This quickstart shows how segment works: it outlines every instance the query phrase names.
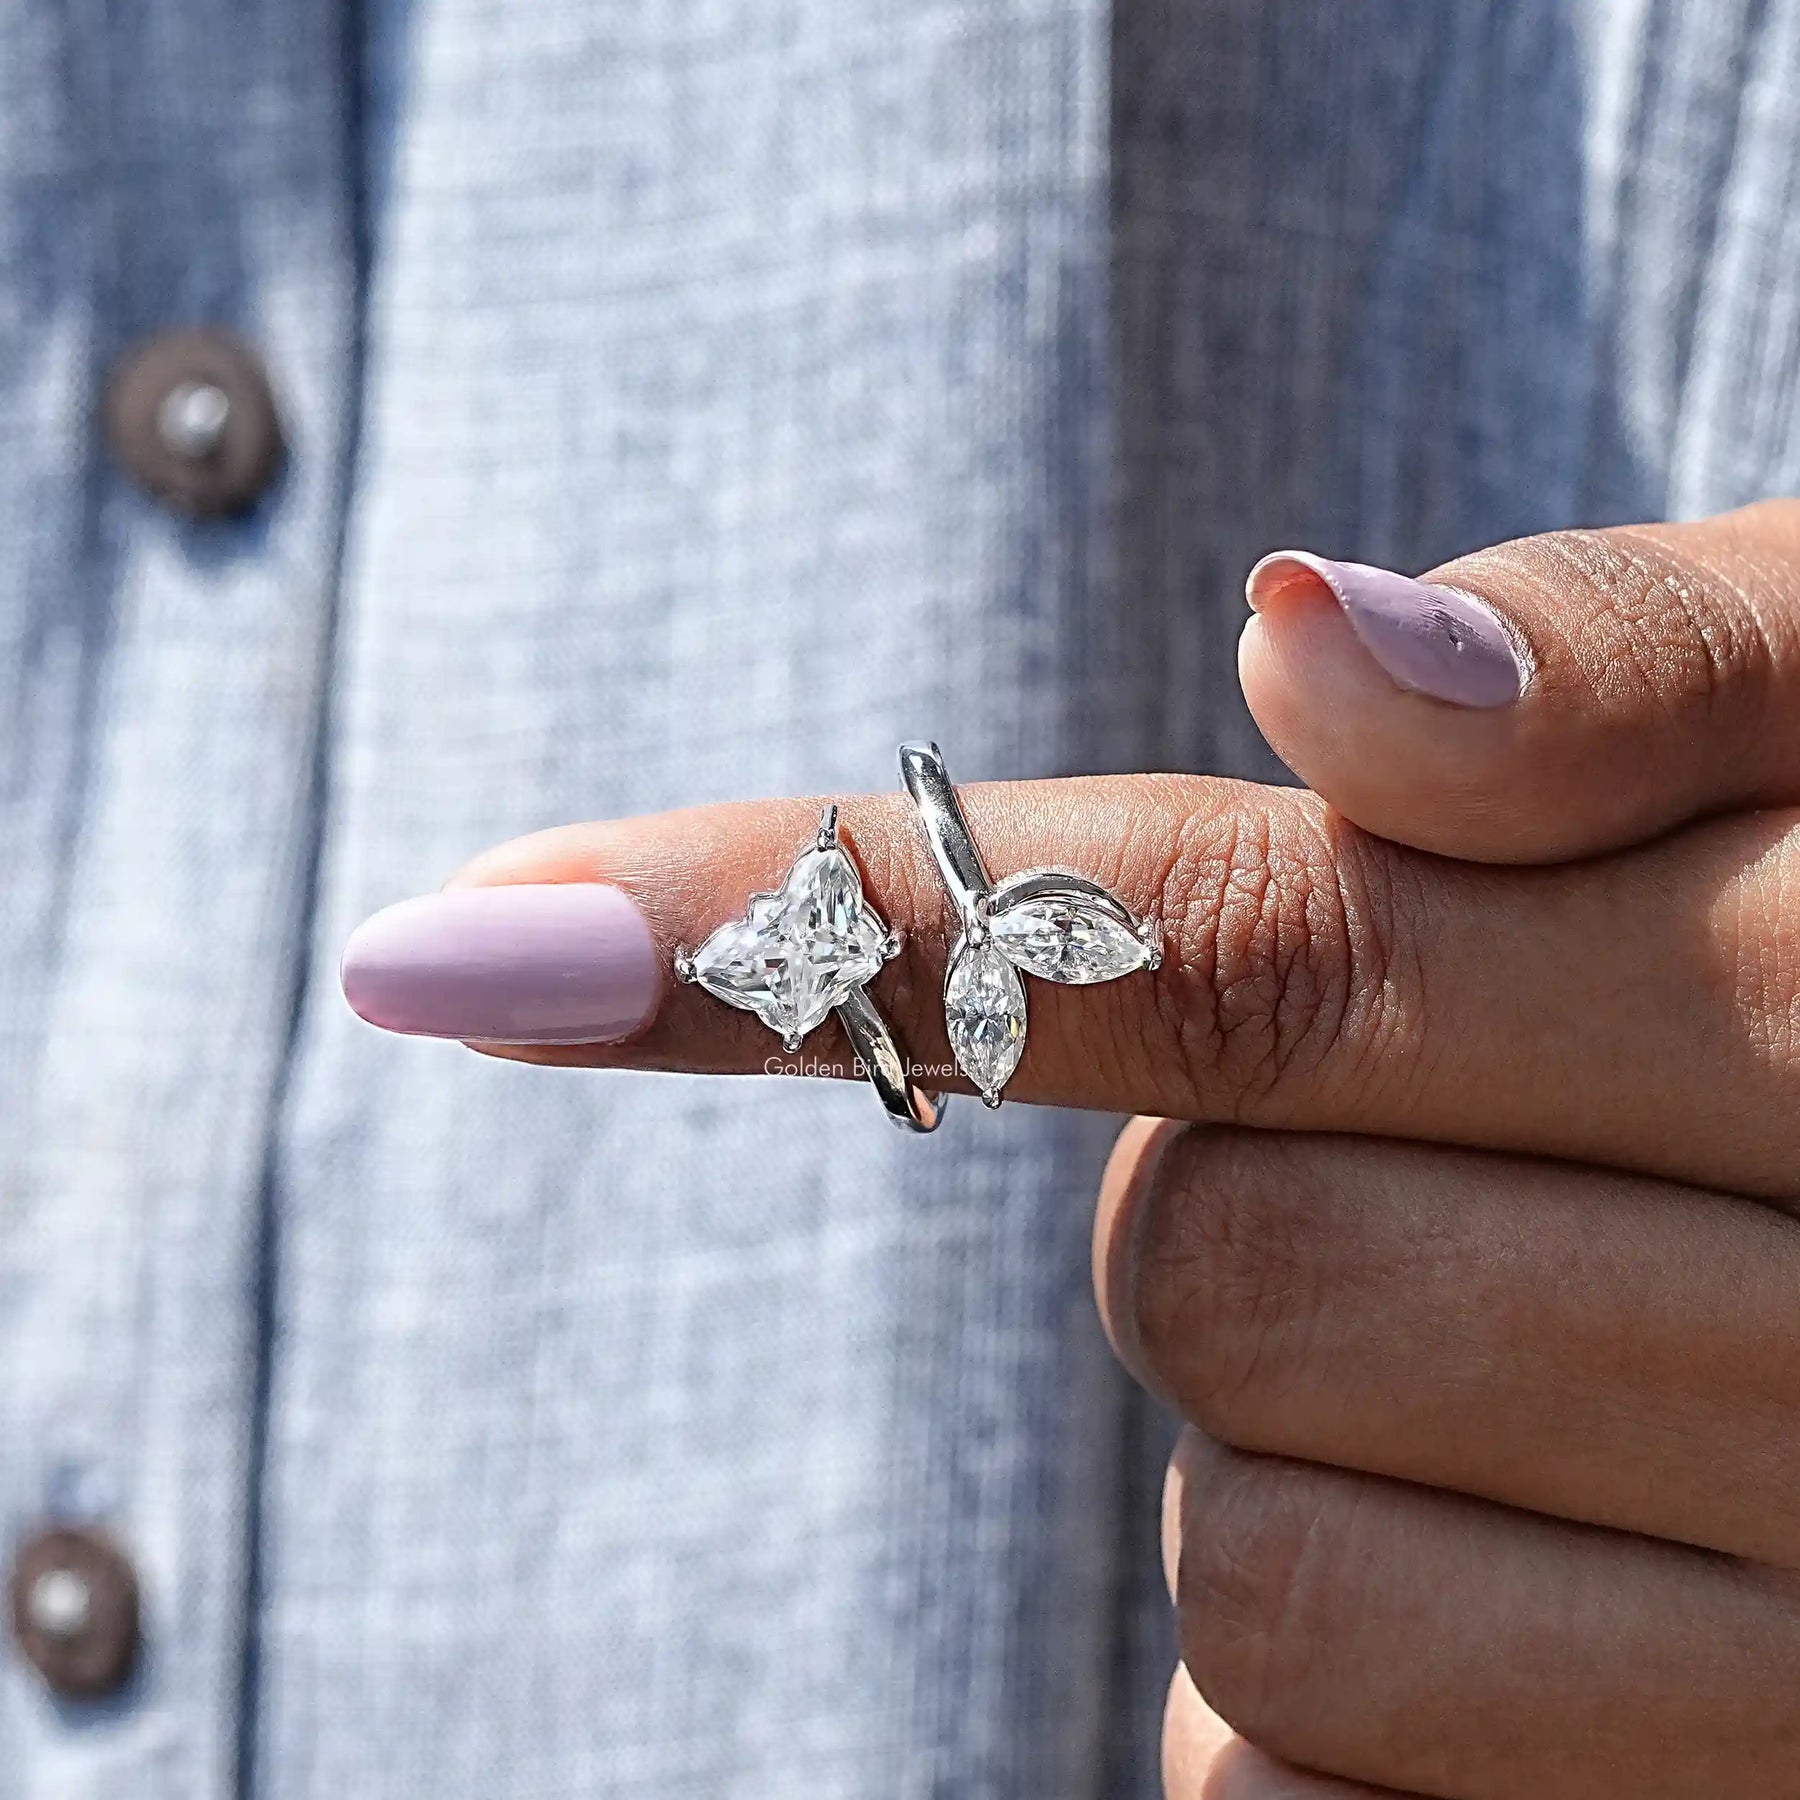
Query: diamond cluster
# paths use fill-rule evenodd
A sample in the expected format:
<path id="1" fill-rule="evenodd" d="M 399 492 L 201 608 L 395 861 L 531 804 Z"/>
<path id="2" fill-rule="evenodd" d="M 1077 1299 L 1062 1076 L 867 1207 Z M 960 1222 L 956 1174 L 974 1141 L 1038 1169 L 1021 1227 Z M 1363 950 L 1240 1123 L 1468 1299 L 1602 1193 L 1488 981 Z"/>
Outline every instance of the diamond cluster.
<path id="1" fill-rule="evenodd" d="M 956 1062 L 990 1104 L 997 1104 L 1024 1051 L 1027 1023 L 1026 997 L 1019 971 L 1062 985 L 1086 985 L 1113 980 L 1160 963 L 1155 932 L 1139 925 L 1113 895 L 1082 877 L 1058 870 L 1011 877 L 988 894 L 983 916 L 974 921 L 953 953 L 945 984 L 946 1023 Z"/>

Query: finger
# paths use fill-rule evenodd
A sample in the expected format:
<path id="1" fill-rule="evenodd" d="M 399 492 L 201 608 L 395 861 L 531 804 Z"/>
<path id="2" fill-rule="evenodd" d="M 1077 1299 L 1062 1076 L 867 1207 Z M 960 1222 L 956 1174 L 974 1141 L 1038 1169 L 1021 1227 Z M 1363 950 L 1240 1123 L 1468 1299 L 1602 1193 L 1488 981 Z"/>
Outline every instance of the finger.
<path id="1" fill-rule="evenodd" d="M 1671 1185 L 1549 1164 L 1372 1140 L 1188 1128 L 1124 1141 L 1109 1166 L 1096 1225 L 1097 1290 L 1110 1337 L 1136 1376 L 1213 1437 L 1235 1446 L 1372 1472 L 1800 1569 L 1800 1354 L 1794 1334 L 1794 1294 L 1800 1290 L 1800 1223 L 1752 1203 Z"/>
<path id="2" fill-rule="evenodd" d="M 1163 1782 L 1166 1800 L 1382 1800 L 1382 1792 L 1365 1786 L 1310 1774 L 1277 1762 L 1232 1733 L 1204 1702 L 1183 1664 L 1179 1665 L 1171 1682 L 1165 1711 L 1162 1744 Z"/>
<path id="3" fill-rule="evenodd" d="M 1178 1665 L 1171 1682 L 1164 1712 L 1161 1751 L 1163 1787 L 1166 1800 L 1208 1800 L 1209 1779 L 1223 1750 L 1239 1741 L 1198 1695 L 1183 1665 Z M 1217 1800 L 1217 1785 L 1213 1785 L 1210 1800 Z"/>
<path id="4" fill-rule="evenodd" d="M 1362 1800 L 1377 1790 L 1298 1770 L 1268 1757 L 1231 1731 L 1199 1694 L 1185 1664 L 1178 1664 L 1172 1678 L 1165 1708 L 1162 1742 L 1163 1781 L 1168 1800 Z M 1162 1549 L 1165 1579 L 1172 1605 L 1177 1602 L 1182 1516 L 1180 1464 L 1172 1460 L 1165 1480 L 1162 1511 Z"/>
<path id="5" fill-rule="evenodd" d="M 1472 554 L 1417 581 L 1357 565 L 1280 552 L 1258 565 L 1248 587 L 1255 614 L 1240 644 L 1241 683 L 1258 725 L 1291 768 L 1357 823 L 1386 837 L 1454 856 L 1501 861 L 1550 861 L 1640 841 L 1703 813 L 1800 801 L 1800 502 L 1781 500 L 1697 523 L 1551 534 Z"/>
<path id="6" fill-rule="evenodd" d="M 1348 827 L 1311 795 L 1196 778 L 1138 777 L 971 788 L 963 793 L 975 837 L 997 873 L 1058 862 L 1099 880 L 1136 911 L 1163 921 L 1163 967 L 1085 988 L 1030 983 L 1028 1047 L 1010 1091 L 1018 1099 L 1184 1118 L 1341 1130 L 1540 1152 L 1783 1196 L 1800 1180 L 1800 1070 L 1788 1021 L 1800 1017 L 1800 942 L 1784 896 L 1800 847 L 1785 814 L 1716 823 L 1640 852 L 1557 871 L 1493 871 L 1406 852 Z M 490 1015 L 432 1009 L 446 992 L 461 1006 L 494 968 L 503 990 L 561 1000 L 622 958 L 631 995 L 662 981 L 651 1011 L 625 1045 L 539 1048 L 536 1061 L 752 1072 L 782 1066 L 778 1042 L 754 1017 L 666 979 L 676 947 L 693 945 L 779 878 L 818 824 L 817 804 L 784 800 L 544 833 L 494 852 L 467 873 L 450 929 L 380 914 L 346 951 L 346 990 L 367 1018 L 464 1037 L 494 1037 Z M 876 904 L 906 943 L 870 989 L 928 1073 L 949 1066 L 942 983 L 955 923 L 910 809 L 898 796 L 845 802 L 843 820 Z M 521 926 L 517 891 L 467 892 L 491 884 L 608 884 L 637 903 L 629 948 Z M 834 1021 L 809 1040 L 803 1066 L 847 1072 L 850 1057 Z M 519 965 L 542 955 L 529 982 Z"/>
<path id="7" fill-rule="evenodd" d="M 1793 1580 L 1675 1545 L 1541 1518 L 1469 1498 L 1217 1446 L 1190 1430 L 1179 1445 L 1182 1520 L 1178 1620 L 1183 1659 L 1210 1706 L 1250 1743 L 1286 1763 L 1444 1800 L 1583 1800 L 1626 1794 L 1637 1800 L 1690 1800 L 1702 1794 L 1800 1794 L 1800 1714 L 1791 1703 L 1791 1667 L 1800 1647 L 1800 1602 Z"/>

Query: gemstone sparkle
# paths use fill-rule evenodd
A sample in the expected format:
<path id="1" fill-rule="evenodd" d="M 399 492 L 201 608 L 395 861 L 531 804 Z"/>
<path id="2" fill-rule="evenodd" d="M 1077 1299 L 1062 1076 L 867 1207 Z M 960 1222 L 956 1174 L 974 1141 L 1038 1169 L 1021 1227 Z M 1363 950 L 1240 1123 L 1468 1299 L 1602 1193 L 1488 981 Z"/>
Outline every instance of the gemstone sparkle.
<path id="1" fill-rule="evenodd" d="M 836 1005 L 878 973 L 888 953 L 888 927 L 865 899 L 857 870 L 845 851 L 835 843 L 807 848 L 794 862 L 778 893 L 754 895 L 744 918 L 720 926 L 692 956 L 692 978 L 715 998 L 754 1014 L 792 1046 L 822 1022 Z"/>
<path id="2" fill-rule="evenodd" d="M 1029 974 L 1064 985 L 1084 985 L 1113 980 L 1149 966 L 1153 954 L 1148 944 L 1117 916 L 1116 905 L 1108 896 L 1087 894 L 1073 884 L 1061 889 L 1037 892 L 1032 897 L 997 906 L 988 923 L 993 939 L 1007 959 Z"/>
<path id="3" fill-rule="evenodd" d="M 961 941 L 948 969 L 945 988 L 946 1026 L 957 1064 L 990 1103 L 997 1102 L 1000 1091 L 1015 1071 L 1024 1049 L 1027 1025 L 1025 992 L 1018 974 L 989 937 L 977 942 Z"/>

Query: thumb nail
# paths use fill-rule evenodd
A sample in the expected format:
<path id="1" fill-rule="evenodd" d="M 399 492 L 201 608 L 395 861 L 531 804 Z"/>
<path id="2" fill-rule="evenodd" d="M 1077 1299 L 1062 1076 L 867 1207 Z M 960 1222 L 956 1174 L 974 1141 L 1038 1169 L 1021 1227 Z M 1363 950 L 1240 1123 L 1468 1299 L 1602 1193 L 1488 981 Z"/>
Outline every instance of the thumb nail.
<path id="1" fill-rule="evenodd" d="M 1498 708 L 1514 702 L 1523 690 L 1528 666 L 1498 612 L 1474 596 L 1360 563 L 1331 561 L 1305 552 L 1279 551 L 1263 558 L 1251 572 L 1246 588 L 1250 607 L 1260 613 L 1297 584 L 1321 583 L 1337 601 L 1362 646 L 1400 687 L 1447 703 L 1470 708 Z"/>

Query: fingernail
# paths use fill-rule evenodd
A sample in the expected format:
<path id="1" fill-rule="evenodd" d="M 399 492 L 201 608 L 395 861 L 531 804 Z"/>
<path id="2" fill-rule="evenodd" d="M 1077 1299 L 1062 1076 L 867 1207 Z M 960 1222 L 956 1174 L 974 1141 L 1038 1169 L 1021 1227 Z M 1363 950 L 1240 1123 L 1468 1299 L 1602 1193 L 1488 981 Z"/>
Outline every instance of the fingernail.
<path id="1" fill-rule="evenodd" d="M 1246 588 L 1250 606 L 1259 613 L 1280 592 L 1309 575 L 1324 583 L 1339 603 L 1356 636 L 1383 670 L 1401 687 L 1454 705 L 1495 709 L 1517 700 L 1529 669 L 1506 626 L 1493 608 L 1472 596 L 1368 565 L 1332 561 L 1303 552 L 1281 551 L 1263 558 L 1251 572 Z"/>
<path id="2" fill-rule="evenodd" d="M 342 956 L 341 981 L 346 1000 L 364 1020 L 390 1031 L 414 1035 L 509 1044 L 605 1043 L 623 1038 L 652 1017 L 661 993 L 660 961 L 643 913 L 621 889 L 597 884 L 496 886 L 450 890 L 404 901 L 373 915 L 353 933 Z"/>

